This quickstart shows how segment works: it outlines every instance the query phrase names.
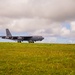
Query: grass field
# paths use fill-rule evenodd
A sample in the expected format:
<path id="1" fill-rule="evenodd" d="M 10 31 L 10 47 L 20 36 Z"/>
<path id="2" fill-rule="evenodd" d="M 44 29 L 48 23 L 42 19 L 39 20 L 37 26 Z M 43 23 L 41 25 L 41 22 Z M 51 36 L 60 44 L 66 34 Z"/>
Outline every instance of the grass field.
<path id="1" fill-rule="evenodd" d="M 75 75 L 75 45 L 73 44 L 29 44 L 21 43 L 23 44 L 17 43 L 0 43 L 0 75 Z"/>

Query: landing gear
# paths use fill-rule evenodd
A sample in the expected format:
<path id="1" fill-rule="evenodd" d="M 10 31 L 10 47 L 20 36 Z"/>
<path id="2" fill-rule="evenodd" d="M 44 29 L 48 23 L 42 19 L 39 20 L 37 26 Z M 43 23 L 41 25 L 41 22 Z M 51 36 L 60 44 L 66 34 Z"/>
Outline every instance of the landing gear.
<path id="1" fill-rule="evenodd" d="M 21 41 L 19 40 L 16 42 L 21 43 Z"/>
<path id="2" fill-rule="evenodd" d="M 34 43 L 35 42 L 31 40 L 27 41 L 30 43 Z"/>

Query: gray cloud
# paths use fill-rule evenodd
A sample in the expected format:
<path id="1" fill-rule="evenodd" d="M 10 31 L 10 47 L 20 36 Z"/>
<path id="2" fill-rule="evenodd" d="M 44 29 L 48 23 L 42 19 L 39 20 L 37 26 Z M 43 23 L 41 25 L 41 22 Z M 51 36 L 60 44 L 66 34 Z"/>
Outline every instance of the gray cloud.
<path id="1" fill-rule="evenodd" d="M 73 0 L 0 0 L 0 29 L 8 28 L 13 31 L 18 32 L 28 32 L 33 35 L 42 35 L 47 36 L 58 37 L 62 36 L 60 37 L 65 37 L 67 38 L 71 36 L 73 36 L 70 38 L 75 37 L 74 33 L 75 34 L 74 24 L 73 26 L 71 23 L 72 19 L 74 22 L 75 18 L 75 1 Z M 63 22 L 67 22 L 71 24 L 71 29 L 67 29 L 65 25 L 64 27 L 62 24 Z"/>
<path id="2" fill-rule="evenodd" d="M 62 20 L 71 19 L 75 17 L 75 9 L 74 11 L 75 7 L 75 1 L 73 0 L 5 0 L 7 1 L 4 0 L 2 1 L 0 1 L 0 11 L 1 9 L 0 14 L 1 16 L 12 17 L 16 18 L 23 17 L 30 17 L 34 18 L 32 17 L 47 18 L 53 20 Z"/>

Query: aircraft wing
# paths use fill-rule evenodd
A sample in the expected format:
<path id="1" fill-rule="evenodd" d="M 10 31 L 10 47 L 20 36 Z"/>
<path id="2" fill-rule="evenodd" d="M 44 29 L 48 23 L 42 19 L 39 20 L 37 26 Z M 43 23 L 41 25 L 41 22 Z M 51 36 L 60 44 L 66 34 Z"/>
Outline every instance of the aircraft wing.
<path id="1" fill-rule="evenodd" d="M 24 40 L 30 40 L 28 39 L 32 38 L 32 36 L 12 36 L 12 39 L 15 40 L 21 39 Z"/>
<path id="2" fill-rule="evenodd" d="M 9 37 L 5 36 L 0 36 L 0 38 L 8 39 L 15 40 L 20 40 L 18 39 L 24 40 L 28 40 L 32 38 L 32 36 L 13 36 Z"/>

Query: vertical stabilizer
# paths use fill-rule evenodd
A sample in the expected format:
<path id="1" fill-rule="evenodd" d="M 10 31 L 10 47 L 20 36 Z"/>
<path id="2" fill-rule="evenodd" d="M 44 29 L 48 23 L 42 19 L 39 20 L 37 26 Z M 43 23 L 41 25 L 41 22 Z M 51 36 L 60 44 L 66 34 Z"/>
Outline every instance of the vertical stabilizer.
<path id="1" fill-rule="evenodd" d="M 10 29 L 6 29 L 6 36 L 11 37 L 12 36 L 9 30 Z"/>

